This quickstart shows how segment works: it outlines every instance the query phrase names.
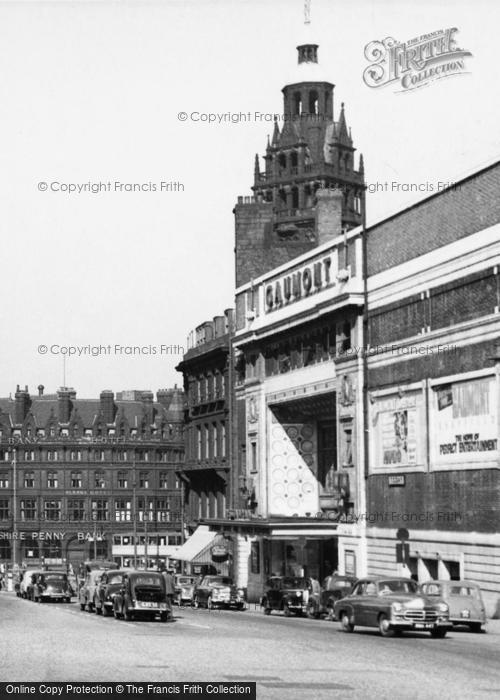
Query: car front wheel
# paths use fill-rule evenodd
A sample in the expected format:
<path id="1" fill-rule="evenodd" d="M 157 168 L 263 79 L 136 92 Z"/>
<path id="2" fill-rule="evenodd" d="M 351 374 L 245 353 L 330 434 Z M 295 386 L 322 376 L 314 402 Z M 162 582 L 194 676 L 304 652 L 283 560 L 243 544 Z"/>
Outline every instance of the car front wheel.
<path id="1" fill-rule="evenodd" d="M 390 621 L 387 615 L 381 614 L 379 617 L 379 631 L 382 637 L 390 637 L 394 634 L 392 628 L 391 630 Z"/>
<path id="2" fill-rule="evenodd" d="M 343 631 L 348 633 L 352 633 L 354 629 L 354 625 L 351 621 L 351 619 L 348 614 L 348 613 L 344 611 L 344 612 L 341 613 L 340 618 L 341 626 Z"/>
<path id="3" fill-rule="evenodd" d="M 470 631 L 476 633 L 480 633 L 483 631 L 481 623 L 470 623 L 469 626 Z"/>
<path id="4" fill-rule="evenodd" d="M 439 628 L 432 629 L 430 633 L 433 638 L 443 638 L 445 637 L 447 633 L 447 629 L 438 627 Z"/>
<path id="5" fill-rule="evenodd" d="M 122 617 L 127 621 L 133 621 L 134 619 L 134 615 L 128 608 L 124 606 L 122 610 Z"/>
<path id="6" fill-rule="evenodd" d="M 285 616 L 287 617 L 291 616 L 291 611 L 287 603 L 285 603 L 283 607 L 283 611 Z"/>

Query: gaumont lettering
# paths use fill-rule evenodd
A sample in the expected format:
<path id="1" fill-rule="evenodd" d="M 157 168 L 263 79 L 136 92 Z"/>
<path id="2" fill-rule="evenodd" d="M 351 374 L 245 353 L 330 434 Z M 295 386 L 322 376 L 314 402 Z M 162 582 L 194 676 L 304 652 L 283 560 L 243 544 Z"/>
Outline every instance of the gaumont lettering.
<path id="1" fill-rule="evenodd" d="M 471 52 L 460 48 L 456 45 L 455 36 L 459 29 L 455 27 L 436 31 L 416 37 L 405 42 L 401 42 L 391 37 L 370 42 L 365 48 L 365 57 L 370 63 L 363 73 L 363 80 L 368 87 L 375 88 L 395 83 L 405 92 L 428 84 L 434 80 L 465 72 L 465 58 L 473 56 Z"/>
<path id="2" fill-rule="evenodd" d="M 275 280 L 267 284 L 265 291 L 266 312 L 281 308 L 311 294 L 336 285 L 336 281 L 333 273 L 335 268 L 333 255 L 330 255 Z"/>

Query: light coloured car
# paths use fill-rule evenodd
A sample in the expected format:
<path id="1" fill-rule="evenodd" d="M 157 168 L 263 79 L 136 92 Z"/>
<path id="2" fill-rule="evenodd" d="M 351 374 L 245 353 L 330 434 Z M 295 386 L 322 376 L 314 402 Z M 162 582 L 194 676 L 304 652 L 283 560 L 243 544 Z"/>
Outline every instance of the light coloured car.
<path id="1" fill-rule="evenodd" d="M 485 607 L 479 584 L 469 581 L 436 580 L 423 583 L 421 589 L 425 596 L 431 599 L 440 598 L 448 604 L 450 620 L 454 626 L 461 625 L 468 626 L 472 632 L 483 632 L 487 622 Z"/>
<path id="2" fill-rule="evenodd" d="M 80 610 L 86 610 L 90 612 L 94 611 L 97 599 L 97 593 L 101 578 L 106 571 L 99 569 L 94 569 L 87 572 L 83 583 L 80 588 L 78 596 L 79 598 Z"/>
<path id="3" fill-rule="evenodd" d="M 358 580 L 349 595 L 335 602 L 334 607 L 335 614 L 345 632 L 352 632 L 355 626 L 377 627 L 383 637 L 399 635 L 404 631 L 428 631 L 434 638 L 443 638 L 452 627 L 449 617 L 449 605 L 438 597 L 426 597 L 421 593 L 418 583 L 411 579 L 392 577 L 373 577 Z"/>
<path id="4" fill-rule="evenodd" d="M 21 598 L 26 598 L 30 599 L 33 591 L 33 584 L 35 579 L 36 581 L 36 576 L 45 572 L 45 570 L 41 568 L 32 568 L 24 571 L 19 585 L 19 589 L 17 593 Z"/>

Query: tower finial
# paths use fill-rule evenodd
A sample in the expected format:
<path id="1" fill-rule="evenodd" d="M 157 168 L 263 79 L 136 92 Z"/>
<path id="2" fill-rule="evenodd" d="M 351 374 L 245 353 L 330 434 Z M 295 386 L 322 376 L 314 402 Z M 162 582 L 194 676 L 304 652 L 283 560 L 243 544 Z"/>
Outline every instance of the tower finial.
<path id="1" fill-rule="evenodd" d="M 305 0 L 304 5 L 304 24 L 306 25 L 310 24 L 310 18 L 311 0 Z"/>

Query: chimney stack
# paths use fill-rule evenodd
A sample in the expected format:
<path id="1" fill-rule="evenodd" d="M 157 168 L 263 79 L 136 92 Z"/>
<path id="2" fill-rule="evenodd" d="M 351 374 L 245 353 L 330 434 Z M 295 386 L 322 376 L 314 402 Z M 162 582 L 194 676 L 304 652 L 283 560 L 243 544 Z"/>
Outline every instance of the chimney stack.
<path id="1" fill-rule="evenodd" d="M 73 388 L 65 387 L 61 387 L 57 392 L 58 404 L 58 419 L 60 423 L 69 423 L 72 407 L 72 400 L 76 398 L 76 393 Z"/>
<path id="2" fill-rule="evenodd" d="M 100 394 L 100 404 L 103 417 L 105 423 L 109 424 L 114 422 L 115 412 L 114 395 L 113 391 L 109 390 L 103 390 Z"/>
<path id="3" fill-rule="evenodd" d="M 146 417 L 148 424 L 152 424 L 154 419 L 154 405 L 153 407 L 154 396 L 153 392 L 149 391 L 144 391 L 141 395 L 141 399 L 143 403 Z"/>
<path id="4" fill-rule="evenodd" d="M 22 424 L 27 416 L 31 403 L 31 401 L 27 385 L 24 390 L 21 390 L 19 385 L 17 385 L 15 395 L 14 418 L 16 424 Z"/>
<path id="5" fill-rule="evenodd" d="M 316 211 L 316 229 L 318 241 L 318 246 L 337 237 L 342 233 L 342 215 L 343 193 L 338 189 L 325 189 L 317 189 L 316 196 L 317 200 Z"/>

